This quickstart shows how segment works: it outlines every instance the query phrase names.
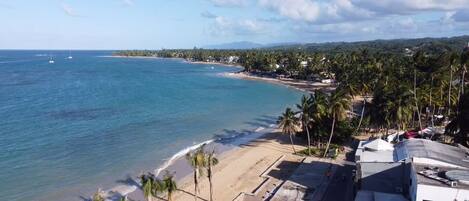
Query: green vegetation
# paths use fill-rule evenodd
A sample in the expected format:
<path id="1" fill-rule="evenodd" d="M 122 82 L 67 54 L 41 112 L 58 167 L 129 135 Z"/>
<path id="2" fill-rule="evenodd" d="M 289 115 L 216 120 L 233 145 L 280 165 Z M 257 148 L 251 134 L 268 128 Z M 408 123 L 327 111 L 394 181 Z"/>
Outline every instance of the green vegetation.
<path id="1" fill-rule="evenodd" d="M 294 153 L 296 153 L 295 146 L 294 148 L 293 136 L 298 130 L 298 118 L 296 118 L 294 112 L 290 109 L 292 108 L 286 108 L 285 112 L 279 118 L 279 126 L 282 130 L 282 133 L 289 135 L 292 147 Z"/>
<path id="2" fill-rule="evenodd" d="M 206 172 L 209 183 L 210 193 L 210 201 L 214 200 L 213 199 L 213 185 L 212 181 L 213 177 L 213 167 L 217 165 L 219 161 L 216 157 L 213 149 L 211 152 L 206 152 L 205 149 L 206 144 L 204 144 L 198 148 L 194 151 L 186 154 L 186 159 L 189 163 L 193 169 L 194 177 L 194 199 L 197 200 L 197 196 L 199 192 L 198 186 L 199 182 L 199 177 L 204 175 L 205 170 Z"/>
<path id="3" fill-rule="evenodd" d="M 114 54 L 124 56 L 144 56 L 148 55 L 161 57 L 180 58 L 192 61 L 206 61 L 244 65 L 244 71 L 253 75 L 319 81 L 327 78 L 335 81 L 336 91 L 331 94 L 317 91 L 308 97 L 303 97 L 297 107 L 298 111 L 287 109 L 279 120 L 283 133 L 291 136 L 295 134 L 306 139 L 310 151 L 313 144 L 320 148 L 324 144 L 345 142 L 351 135 L 364 131 L 375 130 L 385 131 L 386 136 L 389 129 L 403 130 L 424 128 L 428 126 L 445 126 L 452 120 L 447 129 L 446 135 L 458 143 L 467 144 L 469 132 L 460 122 L 461 116 L 468 104 L 463 101 L 465 97 L 467 78 L 466 74 L 469 57 L 469 48 L 463 49 L 469 41 L 469 35 L 460 37 L 387 40 L 383 40 L 347 43 L 333 43 L 293 45 L 263 49 L 239 50 L 210 50 L 200 49 L 145 51 L 121 51 Z M 352 102 L 354 98 L 362 103 Z M 298 119 L 294 114 L 299 114 Z M 303 128 L 299 132 L 298 127 Z"/>

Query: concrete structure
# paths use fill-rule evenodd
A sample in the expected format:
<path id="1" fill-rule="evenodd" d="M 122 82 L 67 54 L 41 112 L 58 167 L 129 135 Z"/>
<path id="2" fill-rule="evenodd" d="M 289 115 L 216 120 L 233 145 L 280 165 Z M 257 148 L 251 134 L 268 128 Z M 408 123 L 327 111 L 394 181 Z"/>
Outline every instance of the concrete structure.
<path id="1" fill-rule="evenodd" d="M 439 200 L 444 201 L 458 201 L 469 200 L 469 154 L 465 148 L 447 145 L 432 141 L 423 139 L 413 139 L 400 142 L 391 148 L 386 142 L 381 140 L 365 141 L 361 141 L 355 155 L 357 168 L 356 183 L 359 191 L 355 200 L 376 200 L 375 193 L 381 193 L 390 194 L 391 197 L 395 195 L 400 195 L 411 201 Z"/>

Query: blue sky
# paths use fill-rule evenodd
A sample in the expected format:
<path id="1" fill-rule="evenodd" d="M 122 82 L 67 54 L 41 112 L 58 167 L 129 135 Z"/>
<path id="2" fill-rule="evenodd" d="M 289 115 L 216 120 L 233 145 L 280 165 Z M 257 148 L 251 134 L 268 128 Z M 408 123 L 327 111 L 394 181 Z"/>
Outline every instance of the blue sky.
<path id="1" fill-rule="evenodd" d="M 238 41 L 250 41 L 260 43 L 350 41 L 380 39 L 451 36 L 469 34 L 469 0 L 289 0 L 43 0 L 39 1 L 23 0 L 0 0 L 0 49 L 140 49 L 185 48 Z"/>

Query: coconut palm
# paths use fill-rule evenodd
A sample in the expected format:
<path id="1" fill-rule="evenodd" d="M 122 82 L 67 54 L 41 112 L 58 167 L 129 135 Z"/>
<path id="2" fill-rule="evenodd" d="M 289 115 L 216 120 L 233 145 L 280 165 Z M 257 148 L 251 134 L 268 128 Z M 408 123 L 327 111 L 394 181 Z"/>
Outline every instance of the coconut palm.
<path id="1" fill-rule="evenodd" d="M 174 179 L 174 174 L 169 173 L 169 171 L 166 171 L 165 175 L 164 175 L 162 180 L 158 183 L 160 183 L 159 185 L 160 187 L 159 192 L 163 192 L 167 193 L 168 201 L 172 201 L 173 200 L 172 197 L 173 193 L 177 190 L 177 185 L 175 180 Z"/>
<path id="2" fill-rule="evenodd" d="M 334 131 L 336 121 L 340 121 L 346 118 L 346 113 L 350 108 L 350 96 L 342 91 L 337 91 L 337 90 L 330 96 L 329 101 L 329 114 L 332 115 L 332 123 L 331 132 L 329 138 L 323 157 L 326 157 L 331 141 Z"/>
<path id="3" fill-rule="evenodd" d="M 454 140 L 456 143 L 460 143 L 466 146 L 468 146 L 469 136 L 469 126 L 467 122 L 469 122 L 469 93 L 464 94 L 466 95 L 461 96 L 459 103 L 458 110 L 459 111 L 454 117 L 451 122 L 447 125 L 446 130 L 446 132 L 455 135 Z"/>
<path id="4" fill-rule="evenodd" d="M 309 129 L 309 124 L 311 120 L 310 116 L 311 108 L 311 102 L 309 98 L 305 95 L 303 95 L 301 101 L 301 103 L 296 105 L 296 106 L 300 111 L 300 118 L 303 129 L 305 130 L 307 135 L 308 149 L 308 155 L 311 155 L 311 143 Z"/>
<path id="5" fill-rule="evenodd" d="M 198 187 L 199 177 L 203 175 L 203 170 L 205 166 L 205 161 L 206 161 L 204 152 L 203 147 L 203 145 L 196 150 L 187 154 L 186 155 L 186 159 L 189 163 L 190 165 L 193 169 L 194 189 L 194 200 L 197 201 L 198 194 L 199 190 Z"/>
<path id="6" fill-rule="evenodd" d="M 293 141 L 293 137 L 292 137 L 298 130 L 298 119 L 299 118 L 295 117 L 295 113 L 290 109 L 292 108 L 286 108 L 285 112 L 279 118 L 279 126 L 282 130 L 282 133 L 289 135 L 293 151 L 296 155 L 296 152 Z"/>
<path id="7" fill-rule="evenodd" d="M 103 196 L 103 191 L 100 189 L 98 189 L 97 192 L 94 193 L 92 199 L 92 201 L 105 201 L 104 197 Z"/>
<path id="8" fill-rule="evenodd" d="M 154 194 L 155 184 L 155 180 L 153 176 L 149 174 L 144 174 L 140 176 L 142 189 L 143 191 L 144 196 L 147 201 L 152 201 L 152 199 L 155 193 Z"/>
<path id="9" fill-rule="evenodd" d="M 213 201 L 213 185 L 212 181 L 213 175 L 213 166 L 217 165 L 219 161 L 218 160 L 215 156 L 215 154 L 214 149 L 212 152 L 208 153 L 206 153 L 206 163 L 207 175 L 209 183 L 210 193 L 210 201 Z"/>
<path id="10" fill-rule="evenodd" d="M 324 122 L 324 120 L 327 115 L 327 95 L 323 92 L 319 90 L 317 90 L 312 94 L 310 95 L 311 107 L 311 112 L 310 116 L 313 123 L 315 127 L 314 126 L 313 132 L 315 136 L 313 137 L 317 140 L 318 148 L 320 142 L 321 136 L 321 132 Z"/>

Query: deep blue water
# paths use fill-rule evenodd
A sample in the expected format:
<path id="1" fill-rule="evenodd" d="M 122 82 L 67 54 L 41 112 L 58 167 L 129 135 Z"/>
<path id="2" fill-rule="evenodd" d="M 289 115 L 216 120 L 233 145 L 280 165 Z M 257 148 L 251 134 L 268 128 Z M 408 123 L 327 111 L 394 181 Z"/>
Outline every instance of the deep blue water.
<path id="1" fill-rule="evenodd" d="M 115 185 L 117 179 L 136 174 L 142 171 L 155 169 L 175 153 L 183 148 L 212 138 L 216 135 L 225 135 L 230 130 L 251 130 L 261 125 L 263 120 L 276 118 L 286 106 L 292 106 L 300 97 L 301 93 L 283 86 L 254 81 L 228 78 L 218 75 L 223 72 L 230 72 L 240 70 L 230 67 L 219 66 L 212 69 L 212 65 L 190 64 L 175 59 L 140 59 L 99 57 L 112 54 L 108 51 L 72 51 L 73 59 L 67 61 L 68 51 L 0 51 L 0 200 L 76 200 L 99 187 L 106 189 Z M 48 64 L 48 54 L 54 55 L 55 64 Z"/>

